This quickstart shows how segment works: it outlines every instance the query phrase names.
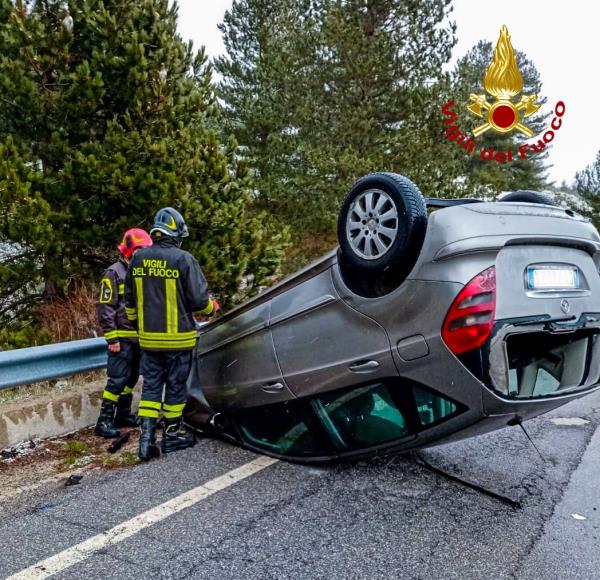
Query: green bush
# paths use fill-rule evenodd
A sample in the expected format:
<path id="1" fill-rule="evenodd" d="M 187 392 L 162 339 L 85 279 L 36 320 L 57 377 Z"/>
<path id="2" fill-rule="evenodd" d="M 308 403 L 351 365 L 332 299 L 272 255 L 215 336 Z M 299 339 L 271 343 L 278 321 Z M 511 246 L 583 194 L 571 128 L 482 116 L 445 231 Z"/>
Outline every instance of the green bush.
<path id="1" fill-rule="evenodd" d="M 52 337 L 50 332 L 44 328 L 36 328 L 30 324 L 25 326 L 17 327 L 8 326 L 0 329 L 0 350 L 9 350 L 47 344 L 52 342 Z"/>

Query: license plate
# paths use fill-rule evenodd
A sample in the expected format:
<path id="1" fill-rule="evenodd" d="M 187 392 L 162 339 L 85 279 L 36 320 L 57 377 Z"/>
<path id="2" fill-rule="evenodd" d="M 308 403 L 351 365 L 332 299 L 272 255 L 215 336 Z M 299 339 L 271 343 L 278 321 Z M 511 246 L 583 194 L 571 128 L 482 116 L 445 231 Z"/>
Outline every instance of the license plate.
<path id="1" fill-rule="evenodd" d="M 537 289 L 541 290 L 548 289 L 579 289 L 579 277 L 577 268 L 572 267 L 564 268 L 533 268 L 528 268 L 528 285 L 530 289 Z"/>

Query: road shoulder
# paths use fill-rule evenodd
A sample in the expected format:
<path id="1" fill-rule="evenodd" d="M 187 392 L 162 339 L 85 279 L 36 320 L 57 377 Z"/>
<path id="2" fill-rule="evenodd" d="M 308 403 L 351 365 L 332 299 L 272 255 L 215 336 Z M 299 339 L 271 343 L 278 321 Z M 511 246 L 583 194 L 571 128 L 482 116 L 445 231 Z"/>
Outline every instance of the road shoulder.
<path id="1" fill-rule="evenodd" d="M 592 438 L 578 467 L 573 473 L 562 499 L 557 505 L 552 516 L 547 522 L 539 539 L 535 544 L 515 576 L 519 580 L 547 578 L 561 578 L 598 579 L 600 565 L 600 427 Z"/>

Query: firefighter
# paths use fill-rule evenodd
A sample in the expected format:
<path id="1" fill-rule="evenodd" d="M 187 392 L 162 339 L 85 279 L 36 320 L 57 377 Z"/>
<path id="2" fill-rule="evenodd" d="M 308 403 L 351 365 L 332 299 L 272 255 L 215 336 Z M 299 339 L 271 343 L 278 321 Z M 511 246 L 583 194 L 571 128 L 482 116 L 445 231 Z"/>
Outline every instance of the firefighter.
<path id="1" fill-rule="evenodd" d="M 125 278 L 130 260 L 137 249 L 151 246 L 152 242 L 150 235 L 142 229 L 134 228 L 127 231 L 118 247 L 120 258 L 104 272 L 100 286 L 100 292 L 97 302 L 98 319 L 108 345 L 108 358 L 107 367 L 108 381 L 103 394 L 101 410 L 95 429 L 95 435 L 106 438 L 117 438 L 120 434 L 116 427 L 126 427 L 137 426 L 137 418 L 131 413 L 132 395 L 133 389 L 139 377 L 139 369 L 140 353 L 136 328 L 126 316 L 124 296 L 125 292 Z"/>
<path id="2" fill-rule="evenodd" d="M 208 293 L 206 280 L 196 259 L 180 247 L 183 239 L 188 236 L 188 230 L 182 215 L 171 207 L 158 210 L 151 232 L 153 246 L 137 252 L 133 259 L 126 278 L 126 312 L 131 321 L 137 321 L 141 352 L 141 373 L 144 378 L 142 394 L 138 412 L 141 430 L 139 449 L 139 459 L 148 460 L 160 454 L 156 442 L 156 427 L 161 409 L 163 414 L 162 452 L 167 453 L 194 446 L 195 436 L 181 425 L 182 415 L 187 396 L 186 383 L 191 363 L 192 351 L 196 344 L 196 331 L 195 314 L 212 316 L 218 308 L 218 304 Z M 165 394 L 163 403 L 163 386 Z"/>

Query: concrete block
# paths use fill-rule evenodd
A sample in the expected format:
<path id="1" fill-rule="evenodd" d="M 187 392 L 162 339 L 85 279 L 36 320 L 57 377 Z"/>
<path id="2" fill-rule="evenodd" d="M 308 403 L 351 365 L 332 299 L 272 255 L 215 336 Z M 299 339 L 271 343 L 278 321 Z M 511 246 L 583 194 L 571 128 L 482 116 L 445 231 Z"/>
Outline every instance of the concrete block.
<path id="1" fill-rule="evenodd" d="M 102 392 L 105 385 L 104 380 L 84 385 L 79 389 L 10 402 L 0 405 L 0 449 L 12 446 L 20 442 L 31 439 L 56 437 L 93 425 L 97 419 L 101 402 Z M 139 401 L 140 385 L 134 391 L 134 402 Z"/>

